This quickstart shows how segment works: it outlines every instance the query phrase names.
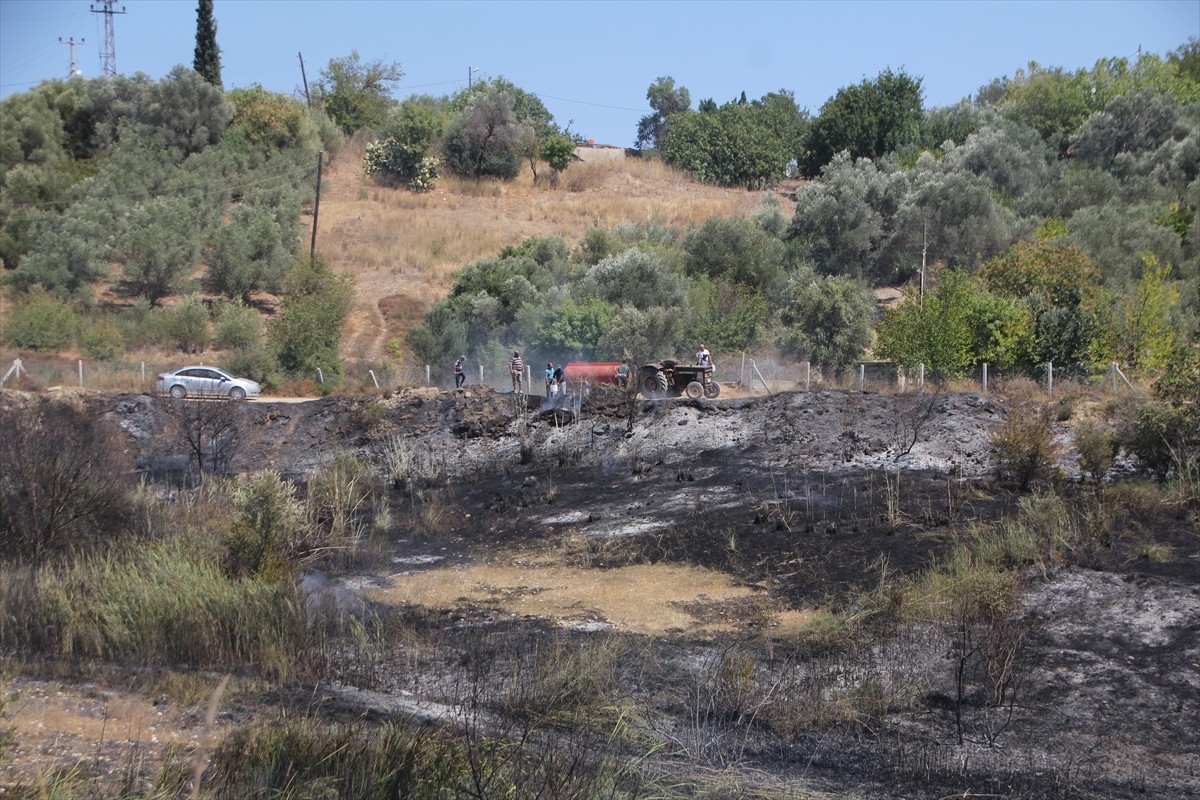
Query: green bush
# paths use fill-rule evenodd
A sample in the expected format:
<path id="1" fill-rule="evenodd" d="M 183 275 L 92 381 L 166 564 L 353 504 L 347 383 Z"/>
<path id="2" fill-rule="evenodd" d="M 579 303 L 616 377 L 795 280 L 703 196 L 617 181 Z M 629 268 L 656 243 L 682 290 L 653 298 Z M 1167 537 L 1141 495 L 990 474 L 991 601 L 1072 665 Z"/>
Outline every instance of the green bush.
<path id="1" fill-rule="evenodd" d="M 101 318 L 90 322 L 83 329 L 80 335 L 80 347 L 82 355 L 88 358 L 109 361 L 119 358 L 124 352 L 124 337 L 119 325 L 110 318 Z"/>
<path id="2" fill-rule="evenodd" d="M 1162 483 L 1174 471 L 1186 471 L 1191 461 L 1195 458 L 1196 438 L 1195 408 L 1156 401 L 1132 400 L 1119 411 L 1118 437 L 1121 447 L 1137 458 L 1141 469 Z"/>
<path id="3" fill-rule="evenodd" d="M 169 310 L 167 314 L 167 328 L 172 339 L 181 352 L 192 354 L 201 352 L 208 346 L 210 339 L 209 323 L 210 321 L 208 308 L 203 299 L 196 294 L 186 296 L 179 305 Z"/>
<path id="4" fill-rule="evenodd" d="M 147 300 L 140 298 L 115 318 L 128 348 L 146 346 L 158 349 L 165 349 L 171 346 L 171 339 L 168 333 L 168 317 L 165 309 L 153 308 Z"/>
<path id="5" fill-rule="evenodd" d="M 431 191 L 436 187 L 441 163 L 440 159 L 432 156 L 426 156 L 420 160 L 413 175 L 407 184 L 411 191 L 419 193 Z"/>
<path id="6" fill-rule="evenodd" d="M 79 321 L 70 304 L 50 294 L 39 286 L 35 286 L 15 306 L 9 314 L 4 330 L 5 339 L 14 347 L 44 352 L 62 349 L 68 345 L 78 329 Z"/>
<path id="7" fill-rule="evenodd" d="M 1120 448 L 1120 444 L 1114 432 L 1089 420 L 1084 420 L 1076 426 L 1074 433 L 1074 442 L 1079 454 L 1081 470 L 1096 483 L 1100 483 L 1110 468 Z"/>
<path id="8" fill-rule="evenodd" d="M 225 538 L 224 572 L 234 577 L 253 576 L 276 582 L 283 582 L 293 574 L 301 543 L 306 540 L 308 525 L 302 504 L 295 498 L 295 487 L 272 470 L 256 474 L 234 491 L 233 499 L 238 515 Z"/>
<path id="9" fill-rule="evenodd" d="M 227 303 L 222 305 L 218 313 L 213 339 L 217 347 L 228 350 L 250 350 L 261 347 L 264 341 L 264 334 L 262 316 L 257 310 L 239 303 Z"/>
<path id="10" fill-rule="evenodd" d="M 342 324 L 353 300 L 353 282 L 351 276 L 334 273 L 321 256 L 311 259 L 302 257 L 293 268 L 286 282 L 283 309 L 268 331 L 268 339 L 281 368 L 310 378 L 321 368 L 327 381 L 336 381 L 342 373 L 339 351 Z"/>

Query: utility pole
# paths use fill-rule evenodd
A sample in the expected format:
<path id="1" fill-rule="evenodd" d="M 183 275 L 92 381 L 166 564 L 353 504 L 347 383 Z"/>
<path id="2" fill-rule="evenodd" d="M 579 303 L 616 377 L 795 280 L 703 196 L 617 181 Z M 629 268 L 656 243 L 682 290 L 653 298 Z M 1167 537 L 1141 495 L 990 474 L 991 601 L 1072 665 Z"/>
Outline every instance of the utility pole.
<path id="1" fill-rule="evenodd" d="M 310 249 L 310 263 L 315 256 L 315 248 L 317 237 L 317 227 L 319 215 L 319 210 L 321 190 L 321 182 L 323 158 L 323 151 L 318 152 L 316 186 Z"/>
<path id="2" fill-rule="evenodd" d="M 100 0 L 100 8 L 94 5 L 90 6 L 91 13 L 104 14 L 105 24 L 105 35 L 102 56 L 102 70 L 105 78 L 116 78 L 116 67 L 115 37 L 113 16 L 117 14 L 126 14 L 124 5 L 119 11 L 114 10 L 114 0 Z"/>
<path id="3" fill-rule="evenodd" d="M 82 71 L 78 69 L 75 57 L 75 46 L 84 44 L 86 40 L 82 39 L 77 41 L 72 37 L 64 41 L 63 37 L 58 37 L 59 43 L 68 45 L 70 49 L 68 78 L 82 75 Z"/>
<path id="4" fill-rule="evenodd" d="M 923 234 L 922 261 L 920 275 L 919 302 L 919 308 L 923 311 L 923 300 L 925 289 L 926 259 L 927 251 L 927 229 L 928 225 L 927 220 L 925 221 Z"/>
<path id="5" fill-rule="evenodd" d="M 473 73 L 479 71 L 479 68 L 469 66 L 468 71 L 468 89 L 471 90 L 472 86 Z"/>
<path id="6" fill-rule="evenodd" d="M 306 75 L 302 54 L 302 52 L 298 52 L 303 84 L 307 107 L 311 110 L 311 100 Z"/>

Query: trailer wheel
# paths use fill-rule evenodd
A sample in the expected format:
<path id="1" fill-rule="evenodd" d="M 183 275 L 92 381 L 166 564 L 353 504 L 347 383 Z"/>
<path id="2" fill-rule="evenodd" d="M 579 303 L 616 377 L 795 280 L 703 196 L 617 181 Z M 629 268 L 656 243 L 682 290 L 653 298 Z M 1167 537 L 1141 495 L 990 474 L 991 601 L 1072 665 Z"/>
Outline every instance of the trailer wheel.
<path id="1" fill-rule="evenodd" d="M 688 398 L 695 400 L 699 399 L 706 393 L 703 385 L 696 381 L 692 381 L 686 386 L 685 391 Z"/>
<path id="2" fill-rule="evenodd" d="M 710 399 L 714 399 L 718 397 L 720 393 L 720 385 L 714 381 L 709 381 L 704 387 L 704 396 Z"/>

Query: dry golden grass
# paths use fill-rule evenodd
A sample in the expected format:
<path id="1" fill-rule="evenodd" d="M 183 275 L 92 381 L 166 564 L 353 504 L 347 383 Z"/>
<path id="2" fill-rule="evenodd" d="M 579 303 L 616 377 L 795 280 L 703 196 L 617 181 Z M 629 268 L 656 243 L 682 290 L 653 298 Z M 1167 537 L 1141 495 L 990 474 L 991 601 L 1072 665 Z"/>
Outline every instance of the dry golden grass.
<path id="1" fill-rule="evenodd" d="M 344 333 L 342 355 L 347 359 L 374 360 L 384 356 L 389 340 L 403 341 L 405 332 L 451 287 L 456 272 L 465 265 L 536 235 L 562 235 L 572 247 L 593 226 L 609 227 L 623 222 L 652 223 L 683 228 L 715 216 L 744 216 L 758 209 L 765 193 L 700 185 L 658 161 L 632 159 L 596 164 L 574 163 L 553 186 L 544 173 L 536 184 L 529 171 L 510 182 L 444 177 L 433 192 L 418 195 L 404 189 L 374 186 L 361 172 L 362 144 L 350 144 L 337 157 L 325 174 L 318 225 L 318 247 L 336 270 L 356 277 L 356 300 Z"/>
<path id="2" fill-rule="evenodd" d="M 516 616 L 534 616 L 564 624 L 605 621 L 622 631 L 660 635 L 672 632 L 709 634 L 735 626 L 739 622 L 734 611 L 756 597 L 751 590 L 733 583 L 727 575 L 697 567 L 664 564 L 627 566 L 605 570 L 585 569 L 539 560 L 524 560 L 519 556 L 512 563 L 475 564 L 463 567 L 428 570 L 396 580 L 390 588 L 368 590 L 372 601 L 449 608 L 466 603 L 487 605 Z M 730 611 L 719 622 L 696 614 L 695 607 L 715 603 Z"/>

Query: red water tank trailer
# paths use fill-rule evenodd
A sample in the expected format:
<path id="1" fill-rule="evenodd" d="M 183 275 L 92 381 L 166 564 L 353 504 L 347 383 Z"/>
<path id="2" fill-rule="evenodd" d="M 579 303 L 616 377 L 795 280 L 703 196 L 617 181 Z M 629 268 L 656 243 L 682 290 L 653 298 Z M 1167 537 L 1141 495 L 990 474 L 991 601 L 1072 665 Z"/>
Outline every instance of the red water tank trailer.
<path id="1" fill-rule="evenodd" d="M 618 369 L 622 366 L 622 362 L 569 362 L 564 369 L 565 380 L 568 385 L 593 384 L 619 384 Z"/>

